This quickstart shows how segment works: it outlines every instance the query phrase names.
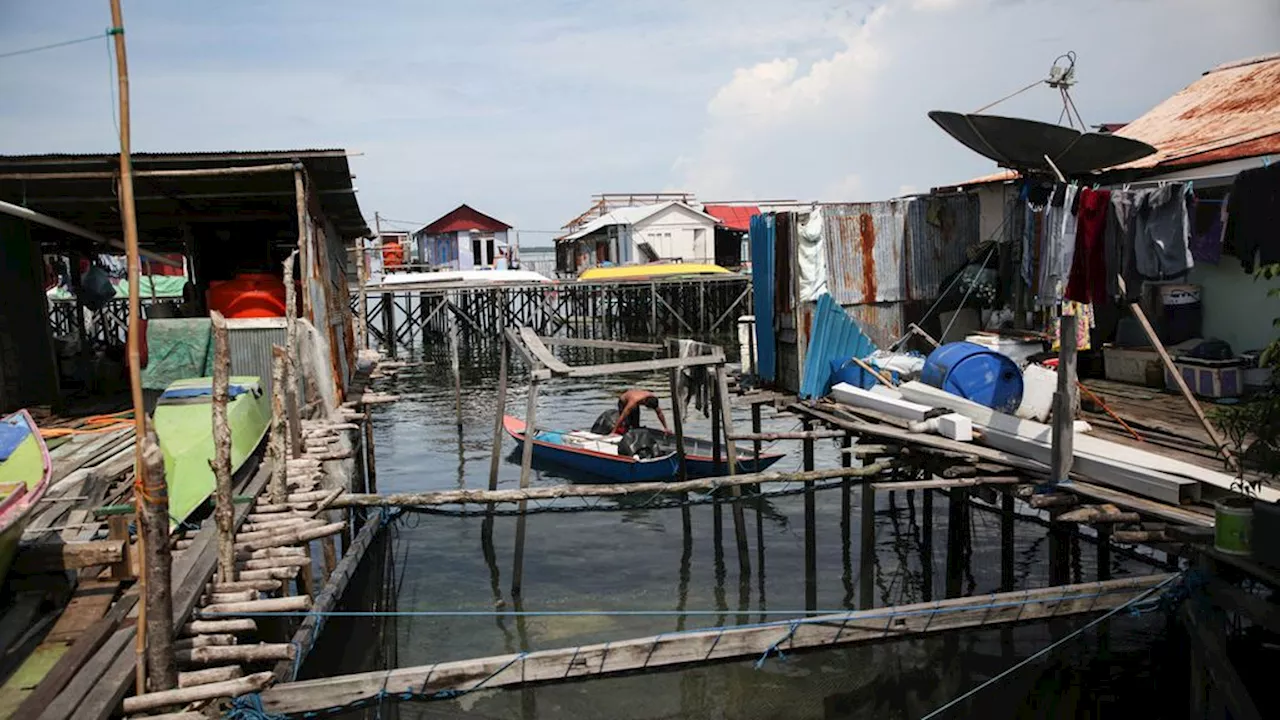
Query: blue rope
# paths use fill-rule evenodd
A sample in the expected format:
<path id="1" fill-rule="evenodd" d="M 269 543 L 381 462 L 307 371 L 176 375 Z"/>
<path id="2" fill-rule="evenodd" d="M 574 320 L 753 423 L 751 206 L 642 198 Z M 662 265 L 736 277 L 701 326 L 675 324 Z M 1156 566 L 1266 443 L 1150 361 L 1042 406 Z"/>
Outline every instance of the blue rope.
<path id="1" fill-rule="evenodd" d="M 263 706 L 260 695 L 255 692 L 234 698 L 230 709 L 224 717 L 228 720 L 288 720 L 288 715 L 268 713 Z"/>
<path id="2" fill-rule="evenodd" d="M 1116 615 L 1142 602 L 1172 583 L 1182 579 L 1184 575 L 1180 574 L 1171 577 L 1142 593 L 1131 600 L 1109 611 L 1063 638 L 1045 647 L 992 678 L 971 689 L 963 694 L 926 715 L 921 720 L 928 720 L 940 716 L 985 689 L 999 682 L 1011 674 L 1052 652 L 1059 647 L 1079 637 L 1086 632 Z"/>
<path id="3" fill-rule="evenodd" d="M 756 670 L 760 669 L 771 654 L 775 653 L 779 659 L 785 661 L 786 657 L 781 648 L 782 644 L 791 640 L 801 623 L 801 620 L 796 620 L 791 622 L 788 632 L 768 647 L 761 656 L 753 665 Z"/>

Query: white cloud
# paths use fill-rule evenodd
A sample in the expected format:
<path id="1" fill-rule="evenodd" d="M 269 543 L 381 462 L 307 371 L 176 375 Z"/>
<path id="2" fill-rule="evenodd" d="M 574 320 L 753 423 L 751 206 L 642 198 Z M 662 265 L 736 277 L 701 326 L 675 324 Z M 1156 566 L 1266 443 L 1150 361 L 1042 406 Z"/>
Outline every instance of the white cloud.
<path id="1" fill-rule="evenodd" d="M 1072 94 L 1087 123 L 1131 120 L 1221 61 L 1274 50 L 1274 39 L 1280 31 L 1280 11 L 1272 0 L 1240 0 L 1229 13 L 1205 14 L 1194 0 L 1147 1 L 1079 0 L 1068 5 L 1041 0 L 885 0 L 860 19 L 846 17 L 811 26 L 808 41 L 796 43 L 791 54 L 771 54 L 740 65 L 709 98 L 701 133 L 681 151 L 683 184 L 707 196 L 779 195 L 841 200 L 885 198 L 990 172 L 993 165 L 948 138 L 926 116 L 931 109 L 973 110 L 1045 75 L 1054 58 L 1067 50 L 1077 51 L 1079 84 Z M 1057 93 L 1039 87 L 995 108 L 994 112 L 1056 121 L 1062 104 Z M 828 47 L 819 56 L 805 55 L 804 47 Z M 832 191 L 849 193 L 848 197 L 832 197 Z"/>

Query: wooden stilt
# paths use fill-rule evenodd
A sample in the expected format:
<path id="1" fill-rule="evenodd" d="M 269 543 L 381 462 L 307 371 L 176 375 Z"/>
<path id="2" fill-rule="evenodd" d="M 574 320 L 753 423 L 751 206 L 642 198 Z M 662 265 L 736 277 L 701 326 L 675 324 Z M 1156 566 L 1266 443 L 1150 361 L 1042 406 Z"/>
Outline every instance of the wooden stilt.
<path id="1" fill-rule="evenodd" d="M 505 337 L 499 337 L 499 368 L 498 391 L 496 404 L 488 486 L 490 490 L 497 490 L 498 475 L 503 433 L 503 420 L 505 413 L 508 379 L 508 358 L 510 350 Z"/>
<path id="2" fill-rule="evenodd" d="M 1069 477 L 1073 461 L 1074 419 L 1076 405 L 1076 349 L 1077 317 L 1073 315 L 1061 315 L 1060 320 L 1059 342 L 1060 347 L 1057 371 L 1058 386 L 1054 398 L 1050 484 L 1066 481 Z"/>
<path id="3" fill-rule="evenodd" d="M 727 384 L 723 365 L 716 365 L 713 372 L 716 383 L 716 399 L 721 408 L 722 426 L 725 442 L 728 472 L 729 477 L 734 477 L 737 473 L 737 460 L 738 456 L 735 441 L 733 440 L 732 407 L 728 393 Z M 750 564 L 749 549 L 746 533 L 744 512 L 741 499 L 741 488 L 735 484 L 730 490 L 733 500 L 731 508 L 734 524 L 735 539 L 737 547 L 740 570 L 743 577 L 750 576 Z"/>
<path id="4" fill-rule="evenodd" d="M 930 602 L 933 598 L 933 569 L 934 565 L 933 542 L 934 537 L 933 528 L 933 498 L 935 491 L 931 489 L 923 489 L 922 494 L 921 563 L 922 567 L 922 599 Z"/>
<path id="5" fill-rule="evenodd" d="M 164 459 L 154 432 L 149 430 L 143 440 L 146 484 L 142 493 L 146 502 L 140 506 L 139 523 L 148 557 L 145 566 L 144 584 L 149 612 L 146 617 L 148 684 L 151 691 L 169 690 L 177 686 L 177 669 L 174 661 L 171 576 L 172 566 L 168 540 L 169 528 L 168 495 L 164 472 Z"/>
<path id="6" fill-rule="evenodd" d="M 1102 581 L 1111 579 L 1111 545 L 1112 527 L 1109 523 L 1096 526 L 1097 536 L 1097 574 L 1098 580 Z"/>
<path id="7" fill-rule="evenodd" d="M 272 412 L 269 443 L 272 472 L 269 488 L 269 498 L 272 503 L 284 503 L 288 494 L 287 481 L 287 465 L 285 443 L 284 398 L 284 381 L 285 349 L 278 345 L 272 345 L 273 362 L 272 373 L 273 381 Z"/>
<path id="8" fill-rule="evenodd" d="M 232 484 L 231 449 L 232 440 L 227 415 L 229 400 L 230 353 L 227 324 L 222 314 L 215 310 L 210 313 L 214 339 L 214 361 L 212 387 L 212 414 L 214 457 L 211 463 L 216 478 L 215 517 L 219 534 L 218 576 L 221 582 L 227 583 L 236 581 L 233 495 Z"/>
<path id="9" fill-rule="evenodd" d="M 303 450 L 302 441 L 301 418 L 297 393 L 298 382 L 296 357 L 298 352 L 297 337 L 297 293 L 293 277 L 293 269 L 299 252 L 296 248 L 283 263 L 283 275 L 286 293 L 286 350 L 284 372 L 284 395 L 290 452 L 288 457 L 295 458 L 301 457 Z M 295 186 L 298 197 L 299 221 L 299 248 L 305 244 L 307 212 L 302 170 L 295 170 Z"/>
<path id="10" fill-rule="evenodd" d="M 539 382 L 536 378 L 531 379 L 527 397 L 525 439 L 522 450 L 520 484 L 521 490 L 528 489 L 531 472 L 533 438 L 536 432 L 536 408 Z M 512 581 L 512 596 L 521 595 L 523 575 L 523 562 L 527 516 L 525 512 L 527 508 L 527 500 L 521 500 L 519 504 L 520 513 L 518 516 L 515 543 L 515 554 Z"/>
<path id="11" fill-rule="evenodd" d="M 814 483 L 807 480 L 804 485 L 804 533 L 805 537 L 804 552 L 806 610 L 815 610 L 817 606 L 816 515 Z M 814 467 L 814 441 L 811 436 L 802 441 L 802 466 L 805 471 L 812 471 Z M 812 422 L 806 418 L 803 422 L 803 428 L 806 433 L 812 430 Z"/>
<path id="12" fill-rule="evenodd" d="M 458 318 L 453 316 L 450 320 L 450 327 L 449 344 L 452 375 L 454 382 L 454 400 L 456 424 L 458 428 L 462 428 L 463 424 L 461 397 L 461 385 L 458 330 Z"/>
<path id="13" fill-rule="evenodd" d="M 687 465 L 684 440 L 682 402 L 679 396 L 678 381 L 679 368 L 670 368 L 669 373 L 669 382 L 672 407 L 672 420 L 676 443 L 676 448 L 679 476 L 680 481 L 688 481 Z"/>
<path id="14" fill-rule="evenodd" d="M 1004 492 L 1001 497 L 1000 533 L 1001 539 L 1001 587 L 1003 591 L 1012 591 L 1015 582 L 1014 575 L 1015 540 L 1014 529 L 1014 498 L 1011 492 Z"/>
<path id="15" fill-rule="evenodd" d="M 962 593 L 962 587 L 965 545 L 967 533 L 967 490 L 963 488 L 955 488 L 950 491 L 949 497 L 946 560 L 946 583 L 945 594 L 948 599 L 960 597 Z"/>
<path id="16" fill-rule="evenodd" d="M 368 339 L 368 255 L 366 238 L 356 238 L 356 256 L 358 288 L 357 292 L 358 298 L 356 326 L 356 339 L 358 348 L 365 349 L 369 348 Z"/>
<path id="17" fill-rule="evenodd" d="M 866 610 L 874 607 L 874 585 L 876 561 L 876 537 L 875 524 L 876 492 L 874 484 L 867 483 L 862 486 L 861 493 L 859 596 L 859 609 Z"/>

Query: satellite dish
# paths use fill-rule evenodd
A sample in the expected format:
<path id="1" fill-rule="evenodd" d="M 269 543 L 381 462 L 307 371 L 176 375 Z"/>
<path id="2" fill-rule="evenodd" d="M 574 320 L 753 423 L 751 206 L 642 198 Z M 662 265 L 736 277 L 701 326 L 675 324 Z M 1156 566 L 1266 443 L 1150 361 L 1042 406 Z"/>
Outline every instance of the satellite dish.
<path id="1" fill-rule="evenodd" d="M 1111 134 L 1083 133 L 1068 127 L 1026 119 L 989 115 L 967 114 L 943 111 L 931 111 L 928 116 L 951 136 L 974 151 L 1005 167 L 1022 171 L 1052 172 L 1053 168 L 1046 160 L 1046 155 L 1063 175 L 1071 176 L 1126 163 L 1156 153 L 1155 148 L 1143 142 Z"/>

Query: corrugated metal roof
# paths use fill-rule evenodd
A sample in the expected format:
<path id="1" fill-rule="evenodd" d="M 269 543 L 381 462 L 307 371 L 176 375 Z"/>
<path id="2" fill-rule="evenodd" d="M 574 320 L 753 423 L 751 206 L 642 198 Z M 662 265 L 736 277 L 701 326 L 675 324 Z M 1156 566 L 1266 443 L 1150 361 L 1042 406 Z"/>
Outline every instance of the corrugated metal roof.
<path id="1" fill-rule="evenodd" d="M 754 206 L 718 205 L 704 205 L 703 211 L 717 219 L 719 224 L 730 230 L 739 231 L 749 231 L 751 217 L 760 214 L 760 209 Z"/>
<path id="2" fill-rule="evenodd" d="M 870 203 L 823 205 L 824 230 L 828 267 L 828 290 L 841 305 L 881 302 L 895 302 L 905 299 L 904 280 L 905 217 L 908 200 L 890 200 Z"/>
<path id="3" fill-rule="evenodd" d="M 974 194 L 944 196 L 930 196 L 912 200 L 907 215 L 907 228 L 908 276 L 907 297 L 912 300 L 930 300 L 938 297 L 942 281 L 968 262 L 967 249 L 979 241 L 979 200 Z"/>
<path id="4" fill-rule="evenodd" d="M 1280 53 L 1219 66 L 1115 133 L 1151 144 L 1158 151 L 1153 155 L 1118 167 L 1133 169 L 1223 161 L 1280 151 Z M 1212 153 L 1211 161 L 1204 157 Z"/>
<path id="5" fill-rule="evenodd" d="M 134 178 L 140 229 L 144 234 L 162 229 L 175 218 L 197 216 L 202 218 L 241 217 L 250 214 L 279 215 L 282 220 L 297 222 L 292 172 L 249 175 Z M 300 161 L 325 213 L 345 239 L 371 234 L 360 211 L 345 149 L 300 149 L 296 150 L 135 153 L 131 157 L 134 170 L 169 170 L 227 168 Z M 114 179 L 43 178 L 0 181 L 0 197 L 112 237 L 121 233 Z M 115 153 L 0 155 L 0 175 L 27 175 L 96 172 L 112 173 L 118 170 L 120 156 Z"/>

